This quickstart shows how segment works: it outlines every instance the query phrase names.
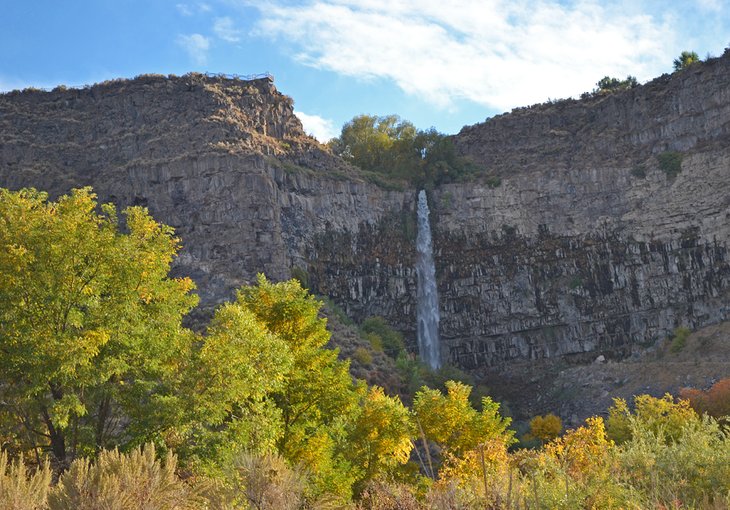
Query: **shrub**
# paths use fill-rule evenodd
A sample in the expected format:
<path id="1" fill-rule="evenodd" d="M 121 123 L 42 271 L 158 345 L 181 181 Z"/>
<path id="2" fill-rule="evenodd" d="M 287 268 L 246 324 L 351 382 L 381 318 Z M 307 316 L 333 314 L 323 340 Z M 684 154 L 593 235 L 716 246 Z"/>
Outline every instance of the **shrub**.
<path id="1" fill-rule="evenodd" d="M 667 151 L 659 154 L 657 157 L 660 169 L 665 172 L 668 178 L 674 178 L 681 172 L 683 156 L 680 152 L 672 151 Z"/>
<path id="2" fill-rule="evenodd" d="M 485 183 L 489 188 L 494 189 L 500 186 L 501 184 L 501 178 L 498 176 L 489 176 L 485 179 Z"/>
<path id="3" fill-rule="evenodd" d="M 383 341 L 381 337 L 375 333 L 365 333 L 365 338 L 369 343 L 373 350 L 379 352 L 383 352 Z"/>
<path id="4" fill-rule="evenodd" d="M 688 400 L 693 409 L 698 413 L 703 414 L 707 414 L 715 418 L 730 418 L 730 378 L 725 378 L 716 382 L 709 390 L 705 391 L 689 388 L 683 388 L 680 392 L 680 398 Z"/>
<path id="5" fill-rule="evenodd" d="M 622 482 L 630 486 L 635 496 L 633 500 L 642 508 L 724 508 L 730 490 L 730 443 L 727 435 L 722 432 L 715 420 L 708 418 L 686 423 L 681 427 L 675 441 L 667 443 L 651 429 L 636 420 L 632 425 L 633 438 L 618 450 L 619 474 Z"/>
<path id="6" fill-rule="evenodd" d="M 613 445 L 607 435 L 603 419 L 599 417 L 587 418 L 584 426 L 566 432 L 564 436 L 556 439 L 545 447 L 546 454 L 555 458 L 566 468 L 571 477 L 579 479 L 588 477 L 593 475 L 597 466 L 608 461 L 609 451 Z"/>
<path id="7" fill-rule="evenodd" d="M 682 51 L 679 57 L 674 60 L 673 65 L 675 71 L 679 71 L 687 68 L 692 65 L 701 61 L 700 57 L 696 52 L 692 51 Z"/>
<path id="8" fill-rule="evenodd" d="M 296 266 L 291 269 L 291 277 L 299 282 L 303 289 L 309 289 L 309 278 L 307 270 L 300 267 Z"/>
<path id="9" fill-rule="evenodd" d="M 32 473 L 28 472 L 22 460 L 18 459 L 13 462 L 9 462 L 8 453 L 3 450 L 0 454 L 0 507 L 4 510 L 38 510 L 45 509 L 48 491 L 51 480 L 51 471 L 48 463 L 44 463 L 41 468 Z"/>
<path id="10" fill-rule="evenodd" d="M 256 455 L 248 453 L 242 453 L 234 460 L 233 469 L 233 483 L 234 491 L 245 500 L 249 508 L 260 510 L 292 510 L 300 508 L 303 501 L 306 484 L 306 480 L 302 473 L 297 469 L 290 467 L 283 458 L 275 454 Z"/>
<path id="11" fill-rule="evenodd" d="M 698 421 L 699 417 L 690 406 L 688 401 L 684 400 L 675 401 L 671 394 L 666 393 L 661 399 L 647 395 L 639 395 L 634 398 L 635 412 L 631 412 L 625 400 L 618 398 L 614 399 L 614 404 L 609 410 L 609 417 L 606 423 L 607 436 L 618 444 L 624 443 L 632 439 L 635 429 L 649 430 L 664 442 L 674 442 L 680 436 L 682 428 Z"/>
<path id="12" fill-rule="evenodd" d="M 679 327 L 674 330 L 674 334 L 670 346 L 670 351 L 673 353 L 677 353 L 681 351 L 686 345 L 686 341 L 691 332 L 688 328 L 684 327 Z"/>
<path id="13" fill-rule="evenodd" d="M 373 361 L 372 355 L 370 351 L 364 347 L 357 347 L 353 354 L 353 358 L 361 364 L 367 366 L 371 365 Z"/>
<path id="14" fill-rule="evenodd" d="M 380 338 L 381 348 L 389 357 L 396 359 L 406 349 L 402 335 L 388 324 L 384 318 L 377 316 L 373 316 L 362 322 L 361 329 L 365 336 L 370 342 L 376 350 L 377 339 L 373 344 L 375 335 Z"/>
<path id="15" fill-rule="evenodd" d="M 512 238 L 512 237 L 516 236 L 517 232 L 517 231 L 516 227 L 510 225 L 504 224 L 503 224 L 501 228 L 503 232 L 504 237 Z"/>
<path id="16" fill-rule="evenodd" d="M 382 481 L 373 481 L 366 487 L 361 496 L 359 504 L 357 506 L 357 510 L 425 510 L 425 507 L 418 502 L 412 486 L 398 483 L 389 483 Z"/>
<path id="17" fill-rule="evenodd" d="M 627 90 L 638 86 L 638 82 L 636 78 L 630 75 L 625 80 L 621 80 L 617 78 L 606 76 L 597 82 L 597 88 L 593 90 L 593 94 L 607 94 L 622 90 Z"/>
<path id="18" fill-rule="evenodd" d="M 76 459 L 67 471 L 61 475 L 57 485 L 52 491 L 49 497 L 49 506 L 51 510 L 93 510 L 102 508 L 110 510 L 141 510 L 151 508 L 158 510 L 179 510 L 200 508 L 203 502 L 194 495 L 190 487 L 175 474 L 177 459 L 171 452 L 166 455 L 164 462 L 157 459 L 154 446 L 150 444 L 142 448 L 138 448 L 124 455 L 117 450 L 102 451 L 95 463 L 87 458 Z"/>
<path id="19" fill-rule="evenodd" d="M 474 449 L 466 452 L 461 457 L 447 455 L 443 466 L 439 471 L 439 481 L 434 484 L 428 494 L 429 508 L 503 508 L 504 503 L 511 500 L 514 494 L 509 480 L 512 475 L 507 443 L 495 437 L 482 443 Z M 466 506 L 453 506 L 461 504 Z"/>
<path id="20" fill-rule="evenodd" d="M 544 416 L 535 416 L 530 422 L 530 435 L 544 442 L 546 442 L 558 437 L 562 429 L 562 422 L 559 417 L 551 413 Z"/>
<path id="21" fill-rule="evenodd" d="M 515 456 L 519 461 L 520 470 L 525 473 L 522 482 L 525 486 L 521 492 L 531 508 L 571 509 L 580 508 L 627 508 L 630 501 L 624 487 L 615 482 L 615 446 L 606 436 L 603 420 L 597 416 L 586 420 L 585 425 L 573 430 L 567 431 L 565 435 L 552 441 L 541 451 L 525 451 Z"/>

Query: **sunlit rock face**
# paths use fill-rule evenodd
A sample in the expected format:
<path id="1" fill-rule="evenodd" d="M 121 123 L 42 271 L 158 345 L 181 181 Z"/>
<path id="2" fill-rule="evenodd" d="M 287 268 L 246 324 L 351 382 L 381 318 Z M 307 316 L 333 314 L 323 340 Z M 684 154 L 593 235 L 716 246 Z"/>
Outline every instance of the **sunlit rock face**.
<path id="1" fill-rule="evenodd" d="M 435 271 L 439 300 L 442 361 L 479 371 L 525 359 L 625 357 L 668 335 L 678 325 L 694 327 L 727 319 L 730 282 L 730 58 L 724 56 L 626 92 L 521 109 L 466 128 L 454 138 L 457 150 L 474 161 L 491 179 L 442 185 L 429 192 Z M 195 278 L 205 307 L 230 298 L 236 288 L 262 272 L 275 279 L 289 278 L 294 267 L 304 271 L 312 291 L 329 296 L 355 321 L 381 314 L 405 334 L 414 351 L 416 340 L 416 190 L 380 188 L 304 134 L 290 102 L 266 79 L 247 82 L 225 78 L 190 75 L 182 77 L 149 76 L 110 82 L 79 90 L 30 91 L 0 95 L 0 187 L 34 186 L 57 195 L 79 186 L 92 185 L 103 201 L 147 206 L 156 218 L 175 227 L 184 244 L 174 271 Z M 681 157 L 681 172 L 671 177 L 660 167 L 659 155 L 676 151 Z"/>

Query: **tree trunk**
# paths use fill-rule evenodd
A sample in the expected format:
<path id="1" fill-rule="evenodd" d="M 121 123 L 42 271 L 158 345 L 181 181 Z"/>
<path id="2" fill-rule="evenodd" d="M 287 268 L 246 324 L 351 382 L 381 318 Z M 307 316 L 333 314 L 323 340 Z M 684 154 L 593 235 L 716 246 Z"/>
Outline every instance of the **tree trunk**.
<path id="1" fill-rule="evenodd" d="M 48 430 L 51 444 L 51 450 L 56 459 L 61 463 L 65 465 L 66 459 L 66 449 L 65 438 L 63 432 L 56 429 L 46 408 L 42 406 L 42 412 L 44 421 Z"/>
<path id="2" fill-rule="evenodd" d="M 99 451 L 104 448 L 104 433 L 107 420 L 108 420 L 111 408 L 110 396 L 106 395 L 101 400 L 99 404 L 95 435 L 96 450 Z"/>
<path id="3" fill-rule="evenodd" d="M 66 447 L 65 436 L 63 431 L 56 429 L 50 417 L 48 410 L 44 404 L 41 408 L 44 421 L 48 430 L 51 444 L 51 450 L 53 454 L 60 463 L 65 465 L 66 461 Z M 49 382 L 51 394 L 54 400 L 57 401 L 63 398 L 63 392 L 56 384 Z"/>

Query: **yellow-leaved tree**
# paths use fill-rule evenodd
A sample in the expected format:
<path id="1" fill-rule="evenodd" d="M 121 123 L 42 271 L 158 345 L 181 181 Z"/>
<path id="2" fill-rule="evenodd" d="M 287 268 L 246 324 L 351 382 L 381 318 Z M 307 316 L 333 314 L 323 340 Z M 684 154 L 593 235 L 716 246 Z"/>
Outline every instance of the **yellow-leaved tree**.
<path id="1" fill-rule="evenodd" d="M 152 439 L 178 419 L 181 403 L 174 390 L 180 366 L 190 349 L 190 333 L 180 326 L 182 317 L 197 303 L 190 278 L 168 278 L 169 265 L 180 247 L 171 228 L 154 221 L 143 207 L 126 208 L 123 228 L 112 205 L 104 204 L 98 213 L 95 196 L 89 188 L 82 188 L 51 203 L 46 194 L 29 188 L 16 192 L 0 189 L 0 411 L 4 416 L 4 435 L 14 435 L 18 448 L 39 453 L 49 448 L 58 462 L 67 463 L 70 457 L 94 453 L 103 447 Z M 123 427 L 124 421 L 136 424 L 133 428 Z"/>

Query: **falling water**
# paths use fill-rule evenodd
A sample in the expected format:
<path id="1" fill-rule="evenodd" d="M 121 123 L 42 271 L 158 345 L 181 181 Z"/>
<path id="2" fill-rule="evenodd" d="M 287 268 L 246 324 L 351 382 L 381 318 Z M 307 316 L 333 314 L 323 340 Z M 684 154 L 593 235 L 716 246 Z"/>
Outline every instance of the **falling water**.
<path id="1" fill-rule="evenodd" d="M 435 269 L 432 251 L 432 241 L 429 220 L 429 210 L 425 190 L 420 190 L 418 197 L 418 208 L 417 259 L 417 336 L 420 358 L 433 369 L 438 369 L 441 365 L 438 332 L 440 318 L 439 314 L 438 297 L 435 276 Z"/>

